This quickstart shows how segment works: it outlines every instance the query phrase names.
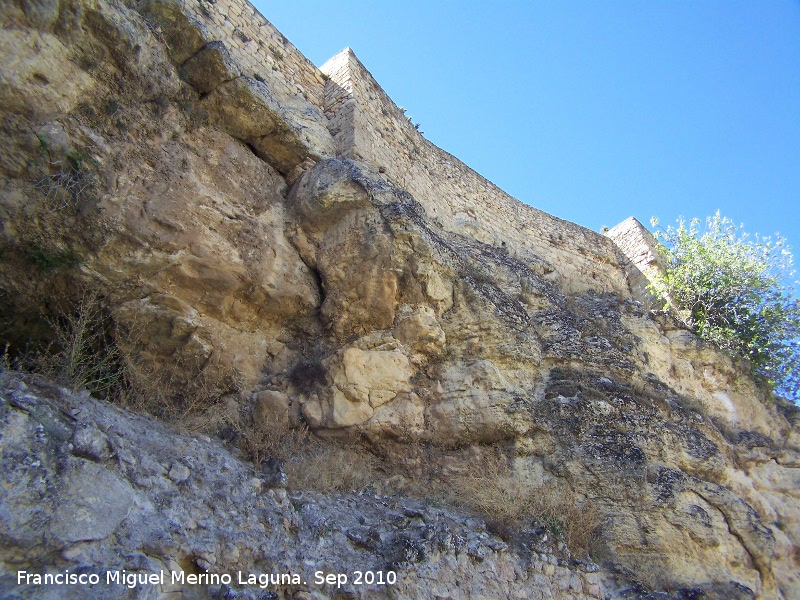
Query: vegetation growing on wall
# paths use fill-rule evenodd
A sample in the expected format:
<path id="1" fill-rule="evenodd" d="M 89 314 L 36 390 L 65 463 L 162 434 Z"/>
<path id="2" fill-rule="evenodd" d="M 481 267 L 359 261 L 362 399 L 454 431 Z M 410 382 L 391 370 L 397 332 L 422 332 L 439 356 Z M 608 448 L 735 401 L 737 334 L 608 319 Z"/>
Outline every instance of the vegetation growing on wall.
<path id="1" fill-rule="evenodd" d="M 663 298 L 670 298 L 684 314 L 688 323 L 700 336 L 733 353 L 750 361 L 754 375 L 767 380 L 778 393 L 796 400 L 800 397 L 800 303 L 793 288 L 793 258 L 785 239 L 749 235 L 718 211 L 714 216 L 707 218 L 703 229 L 699 219 L 677 221 L 677 227 L 660 228 L 654 235 L 662 242 L 667 261 L 667 269 L 653 281 L 652 289 Z M 654 217 L 651 222 L 655 228 L 659 221 Z"/>

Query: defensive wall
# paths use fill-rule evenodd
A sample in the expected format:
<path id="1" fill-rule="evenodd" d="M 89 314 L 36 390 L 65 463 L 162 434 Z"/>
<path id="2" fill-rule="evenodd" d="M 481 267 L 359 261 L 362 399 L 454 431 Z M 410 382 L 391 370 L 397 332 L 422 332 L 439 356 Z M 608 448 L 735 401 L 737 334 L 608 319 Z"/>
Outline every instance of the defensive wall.
<path id="1" fill-rule="evenodd" d="M 657 249 L 660 244 L 648 230 L 634 217 L 630 217 L 608 231 L 607 235 L 629 259 L 625 266 L 628 273 L 629 283 L 633 296 L 644 303 L 649 307 L 655 305 L 656 297 L 649 292 L 648 286 L 653 276 L 664 271 L 666 264 L 664 257 Z"/>
<path id="2" fill-rule="evenodd" d="M 205 29 L 208 40 L 222 41 L 233 58 L 239 65 L 244 75 L 263 79 L 273 93 L 281 99 L 291 97 L 301 97 L 322 112 L 325 78 L 320 70 L 310 61 L 251 4 L 246 0 L 179 0 L 189 17 Z"/>
<path id="3" fill-rule="evenodd" d="M 508 250 L 526 262 L 545 263 L 547 271 L 560 275 L 560 286 L 570 291 L 594 290 L 628 295 L 626 273 L 618 266 L 627 260 L 611 240 L 590 230 L 550 215 L 516 200 L 453 156 L 426 140 L 385 92 L 351 50 L 346 48 L 320 68 L 331 78 L 325 88 L 325 110 L 338 155 L 368 162 L 385 173 L 388 179 L 409 191 L 444 228 Z"/>
<path id="4" fill-rule="evenodd" d="M 216 87 L 205 97 L 214 122 L 233 135 L 249 144 L 263 157 L 292 179 L 313 160 L 331 155 L 363 162 L 382 173 L 387 179 L 409 191 L 440 227 L 499 248 L 533 266 L 567 292 L 599 291 L 645 300 L 646 292 L 636 259 L 639 245 L 649 243 L 643 235 L 621 248 L 612 239 L 521 203 L 450 154 L 425 139 L 348 47 L 318 69 L 246 0 L 131 0 L 140 12 L 160 26 L 174 62 L 185 71 L 192 66 L 196 88 L 212 69 Z M 289 133 L 276 135 L 275 122 L 289 123 Z M 215 60 L 204 58 L 203 68 L 196 67 L 197 58 L 214 54 Z M 259 119 L 273 122 L 259 127 Z M 220 72 L 220 47 L 224 55 Z"/>

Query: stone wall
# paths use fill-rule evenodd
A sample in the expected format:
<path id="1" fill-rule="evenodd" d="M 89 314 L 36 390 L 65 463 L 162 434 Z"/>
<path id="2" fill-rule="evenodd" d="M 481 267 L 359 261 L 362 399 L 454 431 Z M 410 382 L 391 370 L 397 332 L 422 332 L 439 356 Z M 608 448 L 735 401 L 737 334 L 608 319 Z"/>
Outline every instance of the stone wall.
<path id="1" fill-rule="evenodd" d="M 629 260 L 624 265 L 628 273 L 631 291 L 635 298 L 650 306 L 654 304 L 656 299 L 647 289 L 653 275 L 663 271 L 665 267 L 665 261 L 658 249 L 659 243 L 647 229 L 635 217 L 630 217 L 608 231 L 606 235 L 614 242 Z"/>
<path id="2" fill-rule="evenodd" d="M 388 180 L 408 190 L 443 227 L 505 250 L 526 262 L 540 265 L 566 292 L 581 292 L 590 289 L 626 296 L 630 294 L 625 271 L 618 266 L 626 260 L 612 241 L 599 234 L 526 205 L 512 197 L 454 157 L 425 139 L 379 85 L 348 47 L 320 68 L 330 77 L 325 89 L 325 111 L 339 156 L 361 160 L 384 173 Z"/>
<path id="3" fill-rule="evenodd" d="M 354 94 L 355 84 L 350 66 L 351 59 L 354 55 L 349 47 L 345 49 L 327 61 L 323 67 L 325 73 L 329 78 L 325 86 L 324 105 L 324 112 L 329 121 L 329 130 L 333 138 L 338 158 L 357 158 L 356 147 L 356 100 Z M 359 132 L 359 137 L 363 137 L 363 133 Z"/>
<path id="4" fill-rule="evenodd" d="M 220 99 L 208 103 L 217 124 L 254 147 L 257 153 L 285 174 L 299 167 L 305 156 L 322 157 L 331 154 L 360 161 L 381 172 L 391 182 L 409 191 L 440 227 L 497 248 L 532 266 L 568 293 L 580 293 L 591 290 L 641 298 L 643 285 L 628 278 L 642 277 L 634 270 L 619 267 L 628 260 L 611 239 L 519 202 L 447 152 L 425 139 L 348 47 L 318 69 L 245 0 L 148 0 L 138 3 L 145 15 L 157 14 L 146 9 L 147 5 L 159 4 L 159 24 L 169 29 L 173 16 L 164 17 L 164 6 L 185 16 L 187 22 L 177 23 L 178 36 L 168 37 L 176 64 L 187 65 L 189 57 L 198 56 L 200 46 L 188 47 L 182 56 L 179 47 L 190 32 L 208 44 L 221 41 L 241 73 L 237 86 L 247 88 L 215 95 Z M 286 151 L 267 148 L 274 141 L 268 135 L 257 138 L 240 133 L 240 122 L 258 117 L 242 114 L 254 98 L 264 104 L 261 94 L 251 83 L 260 80 L 278 105 L 292 106 L 279 117 L 294 127 L 290 142 L 291 160 L 273 159 Z M 238 98 L 240 106 L 230 106 L 230 97 Z M 324 139 L 331 132 L 334 149 Z"/>
<path id="5" fill-rule="evenodd" d="M 323 106 L 324 77 L 320 71 L 251 4 L 245 0 L 218 0 L 214 2 L 199 0 L 182 0 L 185 12 L 206 28 L 210 39 L 223 41 L 231 55 L 241 67 L 244 75 L 267 81 L 270 89 L 278 95 L 302 97 L 321 110 Z"/>

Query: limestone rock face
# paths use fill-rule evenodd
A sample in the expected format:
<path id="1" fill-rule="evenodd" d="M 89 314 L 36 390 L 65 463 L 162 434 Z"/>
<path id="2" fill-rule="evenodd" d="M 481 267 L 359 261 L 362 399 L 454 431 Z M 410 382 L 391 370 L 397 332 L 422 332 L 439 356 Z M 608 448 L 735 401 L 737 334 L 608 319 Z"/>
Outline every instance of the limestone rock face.
<path id="1" fill-rule="evenodd" d="M 406 305 L 401 308 L 396 318 L 395 335 L 414 352 L 423 356 L 436 356 L 441 354 L 445 345 L 446 337 L 436 318 L 436 312 L 432 307 L 426 306 L 419 307 L 415 310 Z"/>
<path id="2" fill-rule="evenodd" d="M 70 321 L 89 297 L 97 301 L 92 323 L 130 385 L 146 391 L 146 409 L 187 415 L 199 407 L 209 429 L 230 443 L 308 428 L 327 444 L 322 454 L 346 447 L 381 461 L 380 471 L 401 491 L 447 487 L 446 477 L 500 456 L 514 481 L 563 491 L 598 513 L 600 526 L 592 532 L 592 559 L 603 564 L 602 577 L 568 555 L 530 549 L 548 536 L 560 542 L 558 523 L 521 525 L 509 548 L 462 515 L 405 497 L 388 500 L 366 485 L 359 495 L 286 497 L 280 460 L 272 456 L 254 471 L 214 442 L 177 434 L 150 418 L 132 416 L 106 404 L 40 385 L 30 394 L 23 379 L 9 374 L 0 416 L 4 496 L 0 497 L 0 561 L 5 569 L 70 567 L 303 570 L 309 559 L 329 570 L 403 565 L 404 580 L 386 597 L 640 597 L 672 590 L 681 597 L 800 598 L 800 417 L 749 378 L 747 368 L 696 337 L 671 314 L 650 310 L 641 273 L 611 240 L 516 203 L 456 160 L 420 137 L 349 51 L 326 77 L 246 3 L 109 0 L 17 1 L 0 6 L 0 11 L 0 222 L 0 333 L 12 359 L 55 340 L 57 324 Z M 286 598 L 333 598 L 333 588 L 280 590 Z M 1 595 L 36 597 L 38 590 L 9 588 L 4 578 Z"/>
<path id="3" fill-rule="evenodd" d="M 16 112 L 23 112 L 36 105 L 42 112 L 64 113 L 74 108 L 80 97 L 92 91 L 93 83 L 92 79 L 75 65 L 61 59 L 68 50 L 57 37 L 47 32 L 7 29 L 1 29 L 0 34 L 0 51 L 7 60 L 0 79 L 0 109 Z"/>
<path id="4" fill-rule="evenodd" d="M 250 144 L 259 156 L 285 174 L 290 172 L 308 157 L 316 158 L 332 152 L 332 141 L 321 123 L 312 116 L 303 113 L 302 108 L 278 104 L 265 84 L 244 75 L 228 81 L 222 81 L 228 74 L 232 74 L 233 68 L 227 67 L 218 77 L 222 82 L 202 100 L 214 124 L 227 133 Z M 206 88 L 212 83 L 200 73 L 196 76 L 202 82 L 201 87 Z"/>
<path id="5" fill-rule="evenodd" d="M 398 275 L 394 266 L 403 258 L 394 256 L 394 238 L 386 228 L 384 217 L 370 199 L 370 193 L 365 186 L 387 187 L 379 180 L 369 179 L 352 163 L 327 158 L 306 172 L 293 188 L 290 199 L 301 219 L 302 241 L 297 244 L 304 251 L 304 259 L 315 267 L 320 274 L 325 294 L 322 311 L 326 326 L 342 339 L 352 334 L 362 335 L 374 330 L 390 329 L 394 321 L 396 300 L 398 293 Z"/>
<path id="6" fill-rule="evenodd" d="M 428 417 L 431 423 L 431 435 L 435 441 L 449 445 L 459 444 L 468 441 L 472 443 L 490 443 L 495 441 L 514 438 L 527 432 L 531 426 L 530 420 L 524 409 L 524 400 L 512 393 L 513 389 L 495 364 L 489 360 L 477 360 L 470 362 L 450 365 L 442 375 L 435 399 L 428 412 Z"/>
<path id="7" fill-rule="evenodd" d="M 430 507 L 416 500 L 370 494 L 289 494 L 283 489 L 266 489 L 265 475 L 254 475 L 252 467 L 236 459 L 220 442 L 186 436 L 153 421 L 47 384 L 0 371 L 0 479 L 6 491 L 0 498 L 0 592 L 4 597 L 29 598 L 100 597 L 107 599 L 177 597 L 192 598 L 265 597 L 258 583 L 237 586 L 239 570 L 246 584 L 249 574 L 298 574 L 295 582 L 267 585 L 289 598 L 335 598 L 346 592 L 351 598 L 430 598 L 434 594 L 495 598 L 523 597 L 533 588 L 555 598 L 600 597 L 598 566 L 588 563 L 561 565 L 554 554 L 542 552 L 526 564 L 480 522 L 454 510 Z M 57 572 L 98 573 L 105 582 L 105 570 L 154 573 L 165 570 L 167 585 L 139 585 L 133 595 L 125 585 L 63 586 L 54 591 L 49 586 L 18 585 L 16 570 L 22 565 L 31 573 Z M 68 442 L 82 427 L 105 432 L 114 456 L 96 460 L 77 456 Z M 235 585 L 170 585 L 171 571 L 191 573 L 198 571 L 230 575 Z M 380 571 L 385 583 L 354 584 L 354 571 Z M 349 574 L 347 584 L 316 583 L 316 572 Z M 385 585 L 386 578 L 395 576 L 394 585 Z M 64 588 L 77 595 L 65 597 Z"/>
<path id="8" fill-rule="evenodd" d="M 241 75 L 239 67 L 232 58 L 222 42 L 210 42 L 188 60 L 182 64 L 182 69 L 188 82 L 200 93 L 209 93 L 223 83 L 235 79 Z"/>
<path id="9" fill-rule="evenodd" d="M 4 3 L 0 10 L 0 16 L 5 22 L 17 24 L 24 27 L 29 27 L 43 31 L 52 28 L 59 14 L 59 4 L 58 0 L 13 0 Z"/>
<path id="10" fill-rule="evenodd" d="M 83 268 L 93 270 L 112 286 L 138 277 L 147 282 L 145 294 L 123 302 L 115 309 L 119 325 L 126 331 L 126 341 L 148 361 L 172 355 L 185 362 L 189 369 L 202 369 L 210 359 L 238 370 L 250 382 L 256 379 L 268 354 L 267 343 L 279 333 L 283 319 L 310 313 L 320 302 L 316 280 L 283 233 L 284 210 L 280 202 L 281 182 L 273 172 L 238 143 L 212 130 L 193 140 L 188 135 L 183 143 L 197 150 L 188 153 L 178 149 L 172 163 L 163 161 L 159 167 L 169 172 L 173 165 L 204 165 L 202 174 L 150 179 L 133 173 L 117 180 L 118 194 L 110 196 L 106 213 L 113 221 L 115 237 L 99 249 L 96 266 L 88 264 Z M 243 186 L 235 171 L 243 173 L 252 168 L 254 176 Z"/>

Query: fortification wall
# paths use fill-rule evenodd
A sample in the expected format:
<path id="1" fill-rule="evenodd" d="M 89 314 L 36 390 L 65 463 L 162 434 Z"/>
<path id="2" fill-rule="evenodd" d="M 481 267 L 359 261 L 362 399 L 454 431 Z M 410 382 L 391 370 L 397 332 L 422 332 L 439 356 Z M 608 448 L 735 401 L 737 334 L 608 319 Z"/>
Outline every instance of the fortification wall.
<path id="1" fill-rule="evenodd" d="M 647 229 L 635 217 L 630 217 L 614 227 L 606 234 L 620 249 L 628 259 L 624 264 L 628 274 L 631 290 L 634 297 L 650 307 L 656 303 L 656 297 L 649 292 L 647 288 L 653 276 L 664 271 L 666 265 L 663 257 L 658 250 L 659 243 Z"/>
<path id="2" fill-rule="evenodd" d="M 260 156 L 294 179 L 308 158 L 334 155 L 364 162 L 384 173 L 387 179 L 411 192 L 440 227 L 504 249 L 511 255 L 539 269 L 567 292 L 582 292 L 590 289 L 630 296 L 629 272 L 619 266 L 628 260 L 611 239 L 519 202 L 450 154 L 425 139 L 348 47 L 319 70 L 246 0 L 147 0 L 137 3 L 144 14 L 156 16 L 167 35 L 175 63 L 187 66 L 203 45 L 221 41 L 237 68 L 221 75 L 219 87 L 204 100 L 216 125 L 250 144 Z M 292 129 L 281 139 L 265 134 L 270 128 L 253 122 L 261 118 L 284 120 Z M 262 81 L 272 98 L 265 96 L 254 80 Z M 205 71 L 200 68 L 197 83 L 202 86 Z M 204 69 L 216 64 L 209 57 Z M 147 5 L 158 5 L 159 9 L 148 11 Z"/>
<path id="3" fill-rule="evenodd" d="M 356 84 L 352 77 L 353 71 L 350 66 L 352 51 L 348 47 L 328 61 L 321 67 L 329 78 L 324 91 L 324 112 L 329 122 L 329 130 L 333 138 L 338 158 L 362 158 L 357 155 L 356 126 L 361 124 L 363 119 L 356 119 L 356 98 L 354 92 Z M 363 137 L 363 133 L 359 131 L 359 137 Z M 357 110 L 364 110 L 361 106 Z"/>
<path id="4" fill-rule="evenodd" d="M 269 89 L 278 96 L 300 96 L 322 111 L 325 80 L 321 71 L 310 61 L 247 0 L 217 0 L 213 2 L 200 0 L 181 0 L 184 12 L 206 28 L 209 41 L 222 41 L 245 75 L 268 82 Z"/>
<path id="5" fill-rule="evenodd" d="M 505 247 L 510 253 L 527 262 L 546 263 L 545 268 L 565 291 L 579 292 L 591 289 L 628 296 L 630 292 L 625 271 L 619 267 L 626 260 L 611 239 L 521 203 L 454 157 L 425 139 L 384 91 L 349 47 L 320 67 L 330 78 L 325 89 L 325 110 L 339 155 L 367 162 L 384 172 L 388 179 L 409 191 L 444 228 L 479 240 L 488 244 Z"/>

